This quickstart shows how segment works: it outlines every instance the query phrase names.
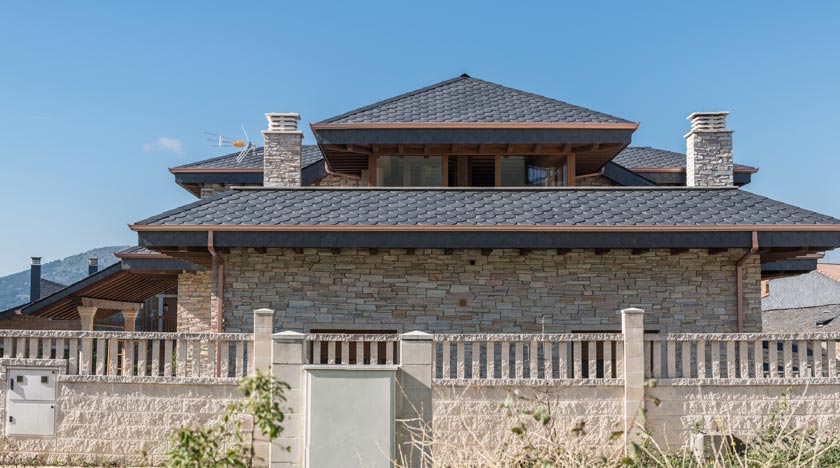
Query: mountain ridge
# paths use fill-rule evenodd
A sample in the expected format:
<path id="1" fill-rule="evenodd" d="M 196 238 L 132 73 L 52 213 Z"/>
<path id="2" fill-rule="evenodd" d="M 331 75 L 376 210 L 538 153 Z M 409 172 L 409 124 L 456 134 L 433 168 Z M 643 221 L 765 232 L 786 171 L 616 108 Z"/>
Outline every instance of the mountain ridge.
<path id="1" fill-rule="evenodd" d="M 60 259 L 42 264 L 42 278 L 66 285 L 74 283 L 87 276 L 88 268 L 87 258 L 94 257 L 99 258 L 99 270 L 103 269 L 119 261 L 113 254 L 129 246 L 109 246 L 96 248 Z M 30 282 L 30 270 L 26 269 L 0 278 L 0 311 L 9 309 L 29 302 Z"/>

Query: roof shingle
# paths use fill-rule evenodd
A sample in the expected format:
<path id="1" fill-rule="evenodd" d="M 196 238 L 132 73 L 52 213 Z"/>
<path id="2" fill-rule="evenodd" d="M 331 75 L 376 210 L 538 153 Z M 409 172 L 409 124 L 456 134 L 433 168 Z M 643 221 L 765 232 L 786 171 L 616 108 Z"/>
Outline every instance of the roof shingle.
<path id="1" fill-rule="evenodd" d="M 736 189 L 590 189 L 395 189 L 281 189 L 231 190 L 139 222 L 138 225 L 179 225 L 364 226 L 679 226 L 840 224 L 840 220 Z"/>
<path id="2" fill-rule="evenodd" d="M 480 122 L 531 123 L 541 122 L 562 123 L 632 123 L 623 119 L 553 99 L 463 75 L 458 77 L 385 100 L 318 122 L 322 124 L 358 123 L 447 122 L 476 123 Z"/>
<path id="3" fill-rule="evenodd" d="M 684 169 L 686 166 L 686 154 L 650 147 L 627 147 L 611 161 L 629 169 L 648 168 L 680 168 Z M 735 169 L 754 169 L 753 167 L 737 164 L 735 164 Z"/>
<path id="4" fill-rule="evenodd" d="M 257 147 L 254 152 L 249 152 L 247 156 L 241 161 L 237 161 L 238 152 L 233 153 L 196 162 L 176 167 L 175 169 L 254 169 L 258 171 L 263 169 L 264 161 L 263 147 Z M 317 145 L 302 145 L 301 150 L 301 157 L 302 163 L 301 168 L 305 168 L 322 160 L 323 156 Z"/>

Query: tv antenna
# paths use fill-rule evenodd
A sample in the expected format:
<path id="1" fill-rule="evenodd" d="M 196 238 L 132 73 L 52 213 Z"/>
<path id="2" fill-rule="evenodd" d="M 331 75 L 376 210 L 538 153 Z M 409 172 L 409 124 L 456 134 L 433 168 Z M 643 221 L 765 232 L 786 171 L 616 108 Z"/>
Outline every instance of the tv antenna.
<path id="1" fill-rule="evenodd" d="M 244 136 L 244 140 L 230 138 L 217 133 L 205 132 L 206 134 L 212 136 L 207 140 L 214 142 L 215 145 L 219 147 L 226 147 L 241 148 L 240 152 L 236 155 L 236 161 L 241 162 L 250 154 L 255 154 L 256 150 L 256 145 L 251 141 L 243 124 L 242 129 Z"/>

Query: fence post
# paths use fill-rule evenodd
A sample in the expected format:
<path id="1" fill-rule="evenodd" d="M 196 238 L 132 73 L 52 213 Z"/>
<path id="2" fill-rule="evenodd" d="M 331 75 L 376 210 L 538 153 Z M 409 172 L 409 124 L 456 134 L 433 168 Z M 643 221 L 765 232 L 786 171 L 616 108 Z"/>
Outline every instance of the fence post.
<path id="1" fill-rule="evenodd" d="M 272 352 L 272 347 L 271 343 L 272 339 L 274 316 L 275 312 L 271 309 L 263 308 L 254 311 L 254 356 L 252 357 L 254 364 L 254 369 L 264 372 L 268 372 L 271 368 Z"/>
<path id="2" fill-rule="evenodd" d="M 632 442 L 638 442 L 640 429 L 637 424 L 639 412 L 643 410 L 645 393 L 644 384 L 644 368 L 645 364 L 644 347 L 644 310 L 636 308 L 629 308 L 621 311 L 622 319 L 622 330 L 624 341 L 624 378 L 625 386 L 624 409 L 624 444 L 626 452 Z"/>
<path id="3" fill-rule="evenodd" d="M 424 436 L 429 436 L 432 428 L 432 386 L 433 364 L 433 335 L 425 332 L 414 331 L 399 335 L 399 346 L 400 366 L 398 374 L 397 406 L 396 411 L 397 437 L 397 460 L 405 466 L 419 468 L 428 457 L 429 447 L 424 442 Z M 415 446 L 414 441 L 420 442 L 420 446 Z"/>
<path id="4" fill-rule="evenodd" d="M 279 438 L 272 442 L 270 450 L 270 466 L 297 467 L 303 467 L 305 436 L 305 399 L 303 366 L 306 362 L 306 335 L 291 331 L 284 331 L 270 336 L 273 342 L 272 353 L 272 370 L 275 377 L 279 380 L 288 384 L 289 388 L 286 392 L 286 402 L 280 405 L 287 409 L 286 418 L 283 425 L 284 429 Z"/>

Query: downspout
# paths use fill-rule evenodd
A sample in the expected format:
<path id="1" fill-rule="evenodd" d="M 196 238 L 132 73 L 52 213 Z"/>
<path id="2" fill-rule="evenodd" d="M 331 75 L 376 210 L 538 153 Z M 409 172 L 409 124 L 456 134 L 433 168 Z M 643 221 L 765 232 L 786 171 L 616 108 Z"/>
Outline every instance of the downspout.
<path id="1" fill-rule="evenodd" d="M 208 230 L 208 236 L 207 247 L 210 254 L 216 264 L 217 270 L 217 294 L 215 299 L 216 303 L 216 333 L 222 333 L 223 303 L 224 281 L 224 262 L 222 256 L 215 250 L 214 243 L 214 231 Z M 216 377 L 220 377 L 221 347 L 221 342 L 217 341 L 216 346 Z"/>
<path id="2" fill-rule="evenodd" d="M 736 262 L 736 274 L 737 314 L 737 333 L 743 333 L 744 325 L 744 302 L 743 281 L 744 271 L 743 267 L 748 259 L 758 252 L 759 247 L 757 231 L 752 231 L 751 249 L 742 257 Z"/>

